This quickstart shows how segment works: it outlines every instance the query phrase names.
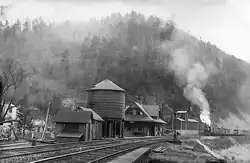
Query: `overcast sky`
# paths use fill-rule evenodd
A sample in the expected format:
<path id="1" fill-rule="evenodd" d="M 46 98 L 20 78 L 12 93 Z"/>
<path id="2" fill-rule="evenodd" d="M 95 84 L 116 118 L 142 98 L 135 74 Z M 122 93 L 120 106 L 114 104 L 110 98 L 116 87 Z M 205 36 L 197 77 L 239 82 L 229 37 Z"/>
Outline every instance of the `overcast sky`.
<path id="1" fill-rule="evenodd" d="M 26 17 L 33 18 L 41 15 L 45 19 L 50 20 L 54 20 L 59 22 L 68 19 L 75 21 L 86 20 L 92 17 L 97 17 L 106 16 L 113 12 L 121 12 L 122 14 L 129 12 L 133 9 L 146 15 L 151 15 L 151 14 L 165 18 L 170 18 L 174 19 L 178 27 L 189 32 L 197 37 L 215 44 L 220 48 L 226 52 L 244 60 L 250 61 L 250 40 L 250 0 L 88 0 L 11 0 L 0 0 L 0 4 L 12 4 L 7 11 L 6 9 L 7 18 L 13 20 L 17 18 L 25 19 Z"/>

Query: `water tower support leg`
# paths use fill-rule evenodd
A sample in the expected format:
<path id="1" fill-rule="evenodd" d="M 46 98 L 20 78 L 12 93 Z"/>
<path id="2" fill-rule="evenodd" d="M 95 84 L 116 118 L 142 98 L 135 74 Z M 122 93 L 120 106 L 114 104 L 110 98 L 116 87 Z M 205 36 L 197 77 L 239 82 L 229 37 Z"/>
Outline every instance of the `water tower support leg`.
<path id="1" fill-rule="evenodd" d="M 117 125 L 116 121 L 114 121 L 114 137 L 116 137 L 116 125 Z"/>
<path id="2" fill-rule="evenodd" d="M 108 137 L 112 137 L 111 132 L 112 134 L 112 123 L 109 119 L 109 133 Z"/>

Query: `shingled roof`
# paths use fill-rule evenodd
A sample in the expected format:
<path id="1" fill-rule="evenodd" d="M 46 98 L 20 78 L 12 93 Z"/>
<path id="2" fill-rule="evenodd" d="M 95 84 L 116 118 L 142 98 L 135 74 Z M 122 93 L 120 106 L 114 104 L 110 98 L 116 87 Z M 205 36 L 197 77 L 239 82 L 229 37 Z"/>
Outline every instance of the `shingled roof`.
<path id="1" fill-rule="evenodd" d="M 159 112 L 160 110 L 158 105 L 143 105 L 143 108 L 147 111 L 150 116 L 155 117 L 159 117 Z"/>
<path id="2" fill-rule="evenodd" d="M 61 110 L 63 111 L 59 111 L 58 113 L 53 119 L 54 122 L 65 123 L 87 123 L 91 122 L 91 118 L 92 112 L 90 111 L 84 111 L 76 112 L 65 110 Z"/>
<path id="3" fill-rule="evenodd" d="M 165 122 L 164 121 L 160 119 L 156 119 L 152 118 L 150 114 L 145 110 L 144 105 L 142 105 L 136 102 L 133 103 L 139 107 L 137 108 L 141 108 L 140 109 L 146 116 L 147 117 L 136 116 L 126 115 L 125 117 L 125 121 L 141 122 L 151 122 L 165 124 L 167 123 Z M 132 105 L 131 103 L 131 105 L 126 107 L 125 111 L 131 107 Z M 152 108 L 154 108 L 153 106 Z"/>
<path id="4" fill-rule="evenodd" d="M 117 91 L 121 91 L 125 92 L 125 90 L 121 88 L 117 85 L 111 81 L 107 79 L 106 79 L 101 82 L 95 85 L 93 88 L 89 89 L 90 90 L 110 90 Z"/>
<path id="5" fill-rule="evenodd" d="M 86 108 L 79 106 L 80 109 L 84 111 L 88 111 L 92 112 L 93 119 L 97 121 L 104 121 L 98 114 L 91 109 L 90 108 Z"/>

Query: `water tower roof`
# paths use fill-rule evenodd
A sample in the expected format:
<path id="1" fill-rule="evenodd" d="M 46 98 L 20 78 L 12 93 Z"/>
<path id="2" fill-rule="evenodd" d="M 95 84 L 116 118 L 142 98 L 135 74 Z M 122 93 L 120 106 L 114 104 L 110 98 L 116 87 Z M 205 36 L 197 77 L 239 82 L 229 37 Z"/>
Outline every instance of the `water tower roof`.
<path id="1" fill-rule="evenodd" d="M 125 92 L 125 90 L 121 88 L 117 85 L 111 81 L 107 79 L 106 79 L 101 82 L 95 85 L 93 88 L 89 89 L 90 90 L 110 90 L 117 91 L 121 91 Z"/>

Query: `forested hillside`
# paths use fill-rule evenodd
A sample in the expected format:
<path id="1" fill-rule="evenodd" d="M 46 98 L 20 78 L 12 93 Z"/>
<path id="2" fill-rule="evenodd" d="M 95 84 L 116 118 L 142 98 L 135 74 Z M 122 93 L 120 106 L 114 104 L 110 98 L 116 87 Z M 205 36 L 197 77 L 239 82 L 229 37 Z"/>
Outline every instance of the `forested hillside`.
<path id="1" fill-rule="evenodd" d="M 36 106 L 41 110 L 45 110 L 49 101 L 53 102 L 52 114 L 56 112 L 60 105 L 60 99 L 67 97 L 76 97 L 86 100 L 85 90 L 104 79 L 108 78 L 126 90 L 127 94 L 127 102 L 133 101 L 136 95 L 140 95 L 144 97 L 144 103 L 153 104 L 165 103 L 174 108 L 181 110 L 189 107 L 190 103 L 184 95 L 184 83 L 177 77 L 175 72 L 171 68 L 171 59 L 176 51 L 181 50 L 185 50 L 185 57 L 194 61 L 208 66 L 206 70 L 210 70 L 214 69 L 214 73 L 209 73 L 201 88 L 204 92 L 205 96 L 208 100 L 211 110 L 213 116 L 224 119 L 228 117 L 231 113 L 239 118 L 243 118 L 242 113 L 249 112 L 248 91 L 249 93 L 248 82 L 250 69 L 248 64 L 232 56 L 226 54 L 215 46 L 208 42 L 204 42 L 178 29 L 178 24 L 176 25 L 171 20 L 165 20 L 152 16 L 147 18 L 140 14 L 132 12 L 124 16 L 118 14 L 114 14 L 100 21 L 94 20 L 88 22 L 72 25 L 69 21 L 59 25 L 51 24 L 47 24 L 41 19 L 37 19 L 31 22 L 22 23 L 18 21 L 13 25 L 9 25 L 8 22 L 1 22 L 1 28 L 0 43 L 1 65 L 5 83 L 13 82 L 11 88 L 6 88 L 5 98 L 21 104 L 26 107 L 31 106 Z M 179 60 L 179 66 L 186 64 L 185 60 Z M 13 84 L 19 81 L 18 85 Z"/>

